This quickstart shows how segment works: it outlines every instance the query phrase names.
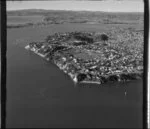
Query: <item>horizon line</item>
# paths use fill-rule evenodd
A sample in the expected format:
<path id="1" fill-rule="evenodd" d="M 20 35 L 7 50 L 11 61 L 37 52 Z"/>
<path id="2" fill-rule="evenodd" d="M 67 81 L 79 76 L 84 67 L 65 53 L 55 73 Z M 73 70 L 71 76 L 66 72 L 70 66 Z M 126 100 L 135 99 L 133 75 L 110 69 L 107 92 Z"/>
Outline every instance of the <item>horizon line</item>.
<path id="1" fill-rule="evenodd" d="M 103 12 L 116 13 L 144 13 L 144 11 L 104 11 L 96 10 L 98 11 L 94 10 L 77 10 L 63 9 L 58 10 L 60 9 L 47 9 L 35 8 L 31 8 L 29 9 L 11 9 L 13 10 L 9 9 L 11 10 L 6 9 L 7 12 L 12 11 L 20 11 L 33 10 L 37 10 L 50 11 L 67 11 L 80 12 L 80 11 L 87 12 Z"/>

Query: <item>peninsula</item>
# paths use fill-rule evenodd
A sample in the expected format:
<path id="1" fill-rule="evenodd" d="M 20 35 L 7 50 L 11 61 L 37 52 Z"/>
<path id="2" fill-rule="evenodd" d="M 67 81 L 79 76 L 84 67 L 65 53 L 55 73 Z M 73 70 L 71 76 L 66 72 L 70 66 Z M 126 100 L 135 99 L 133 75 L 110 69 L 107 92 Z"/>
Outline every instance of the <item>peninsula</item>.
<path id="1" fill-rule="evenodd" d="M 35 53 L 48 61 L 50 61 L 57 65 L 61 70 L 71 77 L 72 80 L 76 83 L 95 83 L 100 84 L 109 82 L 113 82 L 128 81 L 133 80 L 142 79 L 143 75 L 143 51 L 144 45 L 143 36 L 144 30 L 136 30 L 132 28 L 122 29 L 118 27 L 114 27 L 109 31 L 104 33 L 79 31 L 62 33 L 56 33 L 52 35 L 47 36 L 44 41 L 36 42 L 32 42 L 28 44 L 25 48 Z"/>

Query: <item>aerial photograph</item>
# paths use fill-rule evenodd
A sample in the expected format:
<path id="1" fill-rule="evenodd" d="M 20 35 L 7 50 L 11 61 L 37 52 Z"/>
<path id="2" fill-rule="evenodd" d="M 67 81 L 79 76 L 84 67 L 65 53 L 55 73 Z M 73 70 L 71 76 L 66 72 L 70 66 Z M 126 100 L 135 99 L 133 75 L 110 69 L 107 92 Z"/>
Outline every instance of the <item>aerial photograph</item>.
<path id="1" fill-rule="evenodd" d="M 9 128 L 134 128 L 138 129 L 143 127 L 143 70 L 144 34 L 144 4 L 143 0 L 102 0 L 98 1 L 88 0 L 48 0 L 44 1 L 7 1 L 7 77 L 6 85 L 7 91 L 6 127 Z"/>

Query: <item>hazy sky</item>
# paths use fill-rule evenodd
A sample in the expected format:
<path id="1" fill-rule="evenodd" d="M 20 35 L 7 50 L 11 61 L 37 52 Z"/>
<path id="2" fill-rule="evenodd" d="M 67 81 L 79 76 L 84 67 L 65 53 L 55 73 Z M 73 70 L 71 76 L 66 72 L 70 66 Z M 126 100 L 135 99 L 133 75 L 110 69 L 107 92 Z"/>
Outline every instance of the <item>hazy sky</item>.
<path id="1" fill-rule="evenodd" d="M 26 9 L 42 9 L 59 10 L 84 10 L 97 11 L 101 11 L 120 12 L 143 12 L 144 10 L 144 5 L 143 0 L 112 0 L 94 1 L 89 1 L 85 0 L 77 1 L 79 0 L 74 0 L 62 1 L 64 0 L 54 1 L 51 0 L 47 1 L 21 1 L 23 2 L 15 1 L 16 2 L 8 1 L 7 4 L 7 10 L 11 10 Z"/>

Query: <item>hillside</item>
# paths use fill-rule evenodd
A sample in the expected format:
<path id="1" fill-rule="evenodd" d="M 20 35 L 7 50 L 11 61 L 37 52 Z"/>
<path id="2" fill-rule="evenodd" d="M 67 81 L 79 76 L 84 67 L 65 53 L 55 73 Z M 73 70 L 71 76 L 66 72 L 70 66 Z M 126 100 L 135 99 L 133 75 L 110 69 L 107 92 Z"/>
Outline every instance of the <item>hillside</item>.
<path id="1" fill-rule="evenodd" d="M 9 27 L 20 27 L 32 25 L 38 25 L 56 24 L 73 23 L 77 23 L 96 24 L 100 24 L 98 23 L 107 24 L 143 24 L 143 19 L 144 21 L 143 14 L 144 13 L 119 13 L 103 12 L 95 11 L 97 12 L 83 11 L 74 11 L 56 10 L 45 10 L 31 9 L 29 10 L 10 11 L 7 12 L 8 23 L 7 21 L 8 28 Z M 15 25 L 15 21 L 16 19 L 16 23 Z M 37 18 L 34 17 L 39 17 Z M 21 22 L 18 22 L 19 21 Z"/>

